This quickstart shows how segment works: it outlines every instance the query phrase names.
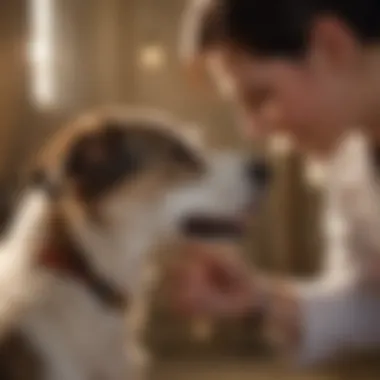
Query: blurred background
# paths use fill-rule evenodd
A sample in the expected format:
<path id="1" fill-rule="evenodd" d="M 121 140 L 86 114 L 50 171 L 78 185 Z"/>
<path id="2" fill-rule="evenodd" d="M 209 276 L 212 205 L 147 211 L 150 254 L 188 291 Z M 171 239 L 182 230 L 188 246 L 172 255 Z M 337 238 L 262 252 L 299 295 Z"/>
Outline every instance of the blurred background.
<path id="1" fill-rule="evenodd" d="M 2 0 L 0 6 L 0 184 L 1 216 L 4 221 L 12 206 L 14 190 L 19 184 L 20 174 L 44 141 L 64 122 L 79 112 L 102 104 L 119 103 L 146 105 L 165 109 L 188 122 L 201 125 L 207 138 L 213 146 L 264 151 L 273 163 L 275 174 L 274 183 L 262 214 L 256 218 L 245 250 L 251 261 L 274 272 L 310 275 L 319 268 L 320 235 L 319 226 L 320 192 L 319 188 L 321 173 L 318 166 L 299 157 L 288 142 L 280 137 L 276 138 L 267 146 L 249 146 L 237 136 L 233 111 L 217 94 L 211 86 L 198 86 L 195 79 L 188 76 L 178 59 L 178 32 L 185 1 L 179 0 Z M 241 320 L 222 324 L 211 321 L 193 321 L 186 323 L 175 318 L 161 300 L 159 288 L 149 319 L 147 341 L 157 359 L 151 379 L 189 379 L 196 376 L 200 379 L 231 379 L 260 378 L 262 371 L 277 371 L 271 363 L 271 354 L 251 320 Z M 283 378 L 284 372 L 272 372 Z"/>

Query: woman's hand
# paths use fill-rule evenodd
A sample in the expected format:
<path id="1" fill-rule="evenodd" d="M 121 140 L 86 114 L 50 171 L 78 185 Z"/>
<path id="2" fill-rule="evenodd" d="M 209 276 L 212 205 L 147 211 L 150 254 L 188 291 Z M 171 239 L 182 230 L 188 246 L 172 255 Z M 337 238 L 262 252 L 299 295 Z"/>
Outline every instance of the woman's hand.
<path id="1" fill-rule="evenodd" d="M 230 317 L 239 317 L 259 307 L 259 294 L 252 268 L 247 264 L 238 248 L 231 245 L 222 245 L 198 243 L 191 243 L 186 246 L 170 269 L 168 286 L 174 305 L 181 312 L 193 316 Z"/>
<path id="2" fill-rule="evenodd" d="M 223 245 L 191 243 L 187 245 L 170 268 L 167 286 L 172 303 L 176 310 L 188 317 L 204 318 L 239 318 L 252 313 L 262 317 L 262 322 L 271 339 L 290 349 L 298 344 L 301 332 L 299 300 L 291 282 L 260 276 L 244 259 L 242 254 L 236 246 L 228 245 Z"/>

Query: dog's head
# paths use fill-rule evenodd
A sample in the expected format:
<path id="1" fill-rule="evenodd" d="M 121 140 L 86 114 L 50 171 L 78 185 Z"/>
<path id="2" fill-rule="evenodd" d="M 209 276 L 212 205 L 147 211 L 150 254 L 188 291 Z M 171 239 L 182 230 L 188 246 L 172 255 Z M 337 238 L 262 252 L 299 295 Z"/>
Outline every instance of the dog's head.
<path id="1" fill-rule="evenodd" d="M 80 118 L 58 135 L 43 155 L 44 169 L 60 177 L 62 184 L 62 192 L 59 202 L 59 208 L 79 242 L 83 245 L 93 265 L 111 280 L 122 286 L 129 286 L 137 280 L 139 270 L 144 258 L 143 252 L 149 249 L 158 238 L 179 234 L 207 238 L 239 236 L 243 230 L 246 215 L 253 203 L 257 200 L 267 181 L 267 171 L 264 164 L 250 160 L 232 152 L 208 152 L 188 138 L 180 123 L 151 112 L 128 112 L 108 112 L 95 114 Z"/>

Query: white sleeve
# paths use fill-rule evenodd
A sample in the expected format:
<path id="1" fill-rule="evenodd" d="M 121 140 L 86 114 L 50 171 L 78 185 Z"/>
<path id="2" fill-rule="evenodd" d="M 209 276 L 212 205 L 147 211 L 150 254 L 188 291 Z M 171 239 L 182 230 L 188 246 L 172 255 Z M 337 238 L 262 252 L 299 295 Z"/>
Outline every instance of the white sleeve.
<path id="1" fill-rule="evenodd" d="M 345 237 L 346 229 L 344 218 L 337 208 L 337 203 L 329 203 L 327 208 L 326 218 L 324 224 L 327 239 L 326 254 L 323 271 L 319 279 L 306 283 L 297 283 L 296 288 L 298 302 L 300 339 L 294 353 L 297 363 L 303 365 L 314 365 L 330 359 L 342 350 L 369 348 L 373 346 L 380 346 L 380 298 L 359 286 L 356 276 L 357 272 L 350 259 L 349 248 L 346 244 L 347 240 Z"/>
<path id="2" fill-rule="evenodd" d="M 351 253 L 348 244 L 347 234 L 348 232 L 348 222 L 342 209 L 341 200 L 338 194 L 331 190 L 326 195 L 322 221 L 323 237 L 325 240 L 325 254 L 324 254 L 322 271 L 319 282 L 322 280 L 329 282 L 331 281 L 335 282 L 352 275 L 353 270 Z"/>
<path id="3" fill-rule="evenodd" d="M 296 362 L 301 365 L 314 365 L 330 359 L 336 354 L 355 349 L 369 349 L 380 346 L 380 299 L 376 294 L 372 294 L 356 285 L 353 281 L 330 289 L 323 287 L 319 293 L 309 294 L 305 296 L 301 294 L 299 301 L 301 338 L 294 353 Z"/>

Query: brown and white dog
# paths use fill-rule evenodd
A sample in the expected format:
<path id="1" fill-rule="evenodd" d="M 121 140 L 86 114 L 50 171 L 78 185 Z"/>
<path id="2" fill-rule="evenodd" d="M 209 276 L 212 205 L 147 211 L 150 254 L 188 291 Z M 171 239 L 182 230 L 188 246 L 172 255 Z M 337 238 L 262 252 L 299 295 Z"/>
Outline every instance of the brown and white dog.
<path id="1" fill-rule="evenodd" d="M 240 235 L 247 209 L 262 191 L 266 176 L 264 166 L 232 152 L 206 152 L 183 134 L 180 123 L 151 111 L 106 111 L 82 116 L 60 132 L 42 153 L 38 166 L 39 172 L 59 184 L 59 192 L 52 198 L 40 183 L 26 190 L 21 199 L 15 220 L 4 240 L 0 266 L 0 379 L 93 380 L 119 380 L 134 377 L 132 363 L 126 359 L 129 347 L 126 326 L 126 306 L 132 304 L 143 286 L 143 270 L 151 252 L 158 241 L 190 233 L 211 236 Z"/>

